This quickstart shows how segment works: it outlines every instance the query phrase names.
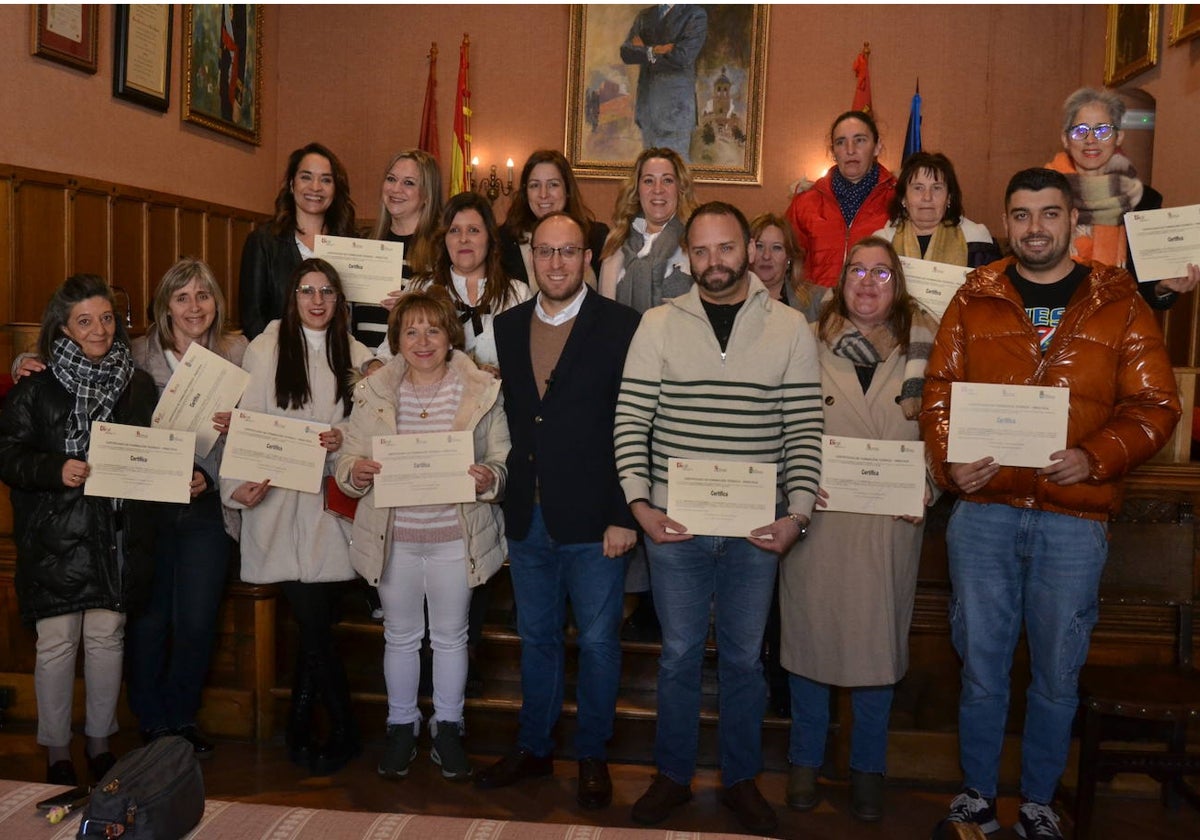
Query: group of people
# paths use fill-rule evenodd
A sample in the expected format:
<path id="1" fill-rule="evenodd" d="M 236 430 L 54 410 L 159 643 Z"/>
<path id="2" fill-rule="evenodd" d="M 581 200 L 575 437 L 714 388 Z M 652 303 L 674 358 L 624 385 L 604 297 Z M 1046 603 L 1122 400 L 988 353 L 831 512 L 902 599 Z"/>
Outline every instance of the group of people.
<path id="1" fill-rule="evenodd" d="M 130 341 L 102 278 L 76 274 L 53 294 L 34 354 L 18 362 L 19 382 L 0 416 L 0 478 L 12 488 L 21 616 L 37 628 L 38 742 L 47 747 L 49 781 L 75 784 L 70 754 L 73 676 L 80 637 L 85 651 L 87 762 L 95 779 L 108 770 L 125 652 L 131 703 L 144 739 L 181 733 L 201 756 L 214 749 L 195 725 L 234 536 L 244 582 L 280 584 L 300 639 L 285 733 L 290 758 L 320 774 L 336 772 L 363 749 L 333 628 L 344 583 L 360 578 L 379 591 L 388 707 L 380 776 L 407 776 L 427 727 L 431 757 L 446 778 L 490 789 L 553 773 L 554 731 L 565 695 L 564 631 L 569 603 L 579 650 L 576 741 L 579 806 L 603 809 L 613 800 L 607 761 L 621 671 L 620 633 L 626 591 L 647 590 L 661 630 L 654 782 L 632 807 L 635 822 L 659 824 L 690 799 L 697 754 L 702 658 L 712 621 L 718 646 L 721 796 L 748 831 L 770 832 L 778 817 L 756 786 L 767 692 L 761 653 L 773 604 L 779 615 L 777 650 L 791 689 L 788 807 L 807 811 L 819 802 L 832 686 L 852 690 L 851 811 L 864 821 L 882 818 L 892 686 L 905 674 L 923 519 L 828 511 L 821 483 L 822 435 L 925 442 L 929 466 L 923 506 L 945 491 L 959 495 L 949 526 L 952 639 L 963 661 L 960 731 L 964 786 L 946 818 L 992 830 L 1012 652 L 1024 622 L 1033 666 L 1022 763 L 1021 836 L 1059 838 L 1051 801 L 1067 757 L 1078 670 L 1085 658 L 1105 554 L 1105 521 L 1118 503 L 1121 478 L 1165 443 L 1180 413 L 1172 371 L 1152 312 L 1200 283 L 1200 267 L 1179 278 L 1135 286 L 1116 208 L 1162 203 L 1119 154 L 1121 105 L 1112 95 L 1084 89 L 1067 100 L 1061 161 L 1013 175 L 1004 198 L 1005 260 L 985 227 L 966 219 L 954 166 L 940 153 L 912 154 L 895 179 L 879 162 L 880 136 L 870 115 L 851 111 L 835 119 L 829 138 L 835 166 L 786 210 L 749 219 L 727 202 L 698 203 L 686 162 L 671 148 L 644 149 L 618 196 L 611 231 L 586 208 L 566 157 L 550 149 L 530 155 L 503 228 L 486 200 L 468 191 L 443 202 L 436 160 L 417 149 L 397 154 L 385 167 L 374 237 L 405 243 L 405 283 L 377 306 L 347 302 L 337 270 L 314 254 L 315 236 L 358 233 L 346 171 L 332 151 L 314 142 L 291 154 L 272 220 L 246 240 L 240 282 L 242 335 L 230 332 L 221 288 L 202 261 L 183 259 L 158 284 L 149 333 Z M 240 408 L 318 423 L 330 482 L 359 503 L 351 525 L 325 512 L 322 495 L 218 477 L 223 441 L 195 464 L 188 506 L 85 496 L 91 422 L 148 423 L 157 397 L 193 341 L 251 374 Z M 1070 388 L 1067 446 L 1040 469 L 946 462 L 951 385 L 964 380 Z M 522 701 L 516 743 L 498 762 L 475 772 L 465 744 L 464 700 L 485 585 L 508 558 L 521 646 Z M 776 517 L 742 538 L 694 534 L 670 515 L 667 462 L 681 457 L 778 465 Z M 374 436 L 470 431 L 474 502 L 377 509 Z M 907 294 L 902 255 L 974 268 L 939 323 Z M 433 715 L 426 721 L 418 703 L 421 645 L 427 633 L 432 651 Z M 314 738 L 317 706 L 327 713 L 326 737 Z"/>

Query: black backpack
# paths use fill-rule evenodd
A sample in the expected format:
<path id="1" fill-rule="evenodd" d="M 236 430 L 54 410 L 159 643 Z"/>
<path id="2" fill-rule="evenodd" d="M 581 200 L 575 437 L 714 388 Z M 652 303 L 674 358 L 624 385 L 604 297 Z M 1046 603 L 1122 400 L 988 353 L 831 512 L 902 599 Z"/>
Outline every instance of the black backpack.
<path id="1" fill-rule="evenodd" d="M 199 823 L 203 815 L 205 796 L 202 772 L 190 742 L 179 736 L 167 736 L 156 739 L 146 746 L 132 751 L 119 759 L 94 789 L 82 817 L 76 840 L 96 837 L 119 838 L 126 840 L 179 840 Z"/>

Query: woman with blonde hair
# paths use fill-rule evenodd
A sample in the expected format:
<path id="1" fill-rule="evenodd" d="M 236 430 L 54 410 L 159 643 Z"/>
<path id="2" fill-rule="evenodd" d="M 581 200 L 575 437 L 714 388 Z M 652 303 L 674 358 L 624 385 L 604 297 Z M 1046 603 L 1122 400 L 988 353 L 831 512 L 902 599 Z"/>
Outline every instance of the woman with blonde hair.
<path id="1" fill-rule="evenodd" d="M 130 705 L 137 717 L 144 742 L 172 733 L 188 738 L 199 758 L 210 755 L 214 746 L 197 730 L 196 717 L 216 635 L 217 618 L 232 551 L 219 494 L 218 470 L 225 443 L 222 436 L 206 457 L 197 457 L 193 468 L 190 504 L 163 505 L 154 548 L 154 578 L 147 608 L 131 620 L 127 634 Z M 146 335 L 132 340 L 131 352 L 135 366 L 151 375 L 160 394 L 193 343 L 240 366 L 248 343 L 244 336 L 228 332 L 226 300 L 209 266 L 199 259 L 183 258 L 170 268 L 159 283 L 152 305 L 154 321 Z M 222 433 L 228 429 L 229 411 L 213 416 L 214 426 Z"/>
<path id="2" fill-rule="evenodd" d="M 676 151 L 665 148 L 647 148 L 639 155 L 630 176 L 621 187 L 614 210 L 615 225 L 603 249 L 599 291 L 605 296 L 643 312 L 687 291 L 692 285 L 689 262 L 681 246 L 685 223 L 696 205 L 692 178 L 686 164 Z"/>
<path id="3" fill-rule="evenodd" d="M 430 272 L 434 261 L 435 237 L 442 209 L 441 178 L 436 159 L 429 153 L 419 149 L 409 149 L 393 155 L 384 170 L 378 218 L 371 232 L 372 239 L 402 243 L 404 250 L 403 279 L 407 279 Z M 404 293 L 399 286 L 377 305 L 358 303 L 351 303 L 351 329 L 356 339 L 374 349 L 386 339 L 388 313 Z"/>
<path id="4" fill-rule="evenodd" d="M 817 319 L 826 289 L 804 281 L 804 251 L 800 247 L 791 227 L 783 217 L 774 213 L 765 213 L 756 217 L 750 224 L 752 240 L 757 244 L 756 257 L 750 268 L 766 287 L 771 297 L 782 301 L 801 312 L 810 323 Z"/>

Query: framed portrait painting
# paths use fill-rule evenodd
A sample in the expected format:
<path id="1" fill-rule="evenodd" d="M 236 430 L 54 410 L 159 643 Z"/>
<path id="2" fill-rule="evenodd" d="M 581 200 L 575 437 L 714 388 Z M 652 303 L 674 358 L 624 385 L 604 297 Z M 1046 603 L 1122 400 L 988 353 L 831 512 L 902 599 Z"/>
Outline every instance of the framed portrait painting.
<path id="1" fill-rule="evenodd" d="M 262 6 L 257 4 L 184 4 L 183 58 L 183 100 L 182 119 L 257 146 L 261 140 L 262 50 Z"/>
<path id="2" fill-rule="evenodd" d="M 31 6 L 32 18 L 31 54 L 93 74 L 98 71 L 98 6 L 85 4 L 35 4 Z"/>
<path id="3" fill-rule="evenodd" d="M 569 42 L 565 148 L 578 177 L 625 178 L 641 149 L 652 147 L 674 148 L 687 162 L 694 178 L 699 182 L 760 183 L 762 130 L 769 9 L 768 5 L 675 4 L 664 12 L 659 5 L 586 4 L 572 6 Z"/>
<path id="4" fill-rule="evenodd" d="M 1107 11 L 1106 52 L 1104 82 L 1106 86 L 1116 86 L 1156 65 L 1158 58 L 1158 29 L 1159 5 L 1110 4 Z"/>
<path id="5" fill-rule="evenodd" d="M 1170 13 L 1168 35 L 1168 41 L 1169 45 L 1175 45 L 1200 35 L 1200 4 L 1174 4 L 1169 7 Z"/>

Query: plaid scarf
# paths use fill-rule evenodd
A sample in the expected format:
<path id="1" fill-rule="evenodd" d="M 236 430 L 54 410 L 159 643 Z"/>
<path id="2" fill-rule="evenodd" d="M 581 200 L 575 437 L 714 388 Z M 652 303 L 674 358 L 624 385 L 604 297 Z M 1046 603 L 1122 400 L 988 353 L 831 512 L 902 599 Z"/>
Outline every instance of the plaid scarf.
<path id="1" fill-rule="evenodd" d="M 862 333 L 847 319 L 833 312 L 829 325 L 821 331 L 826 344 L 834 354 L 847 359 L 857 366 L 876 366 L 890 356 L 898 343 L 888 323 L 881 324 L 866 334 Z M 907 420 L 915 420 L 920 410 L 927 362 L 931 352 L 938 324 L 919 307 L 914 307 L 909 334 L 908 350 L 899 402 Z"/>
<path id="2" fill-rule="evenodd" d="M 879 164 L 875 162 L 867 174 L 858 183 L 852 183 L 841 174 L 840 170 L 834 167 L 830 182 L 830 186 L 837 200 L 846 225 L 850 226 L 862 205 L 878 183 L 880 170 Z"/>
<path id="3" fill-rule="evenodd" d="M 50 362 L 50 369 L 57 380 L 69 394 L 75 395 L 75 406 L 67 419 L 64 443 L 64 453 L 71 456 L 85 456 L 89 445 L 91 421 L 111 421 L 116 403 L 130 381 L 134 368 L 129 346 L 121 341 L 115 341 L 105 357 L 98 363 L 91 362 L 75 342 L 63 335 L 54 342 Z"/>
<path id="4" fill-rule="evenodd" d="M 1124 213 L 1134 209 L 1142 200 L 1144 188 L 1130 160 L 1118 151 L 1110 159 L 1097 175 L 1080 175 L 1073 162 L 1065 152 L 1057 154 L 1047 167 L 1065 175 L 1071 186 L 1076 208 L 1079 212 L 1072 243 L 1073 256 L 1083 261 L 1094 260 L 1111 265 L 1124 267 L 1127 262 L 1127 245 L 1123 219 Z"/>

